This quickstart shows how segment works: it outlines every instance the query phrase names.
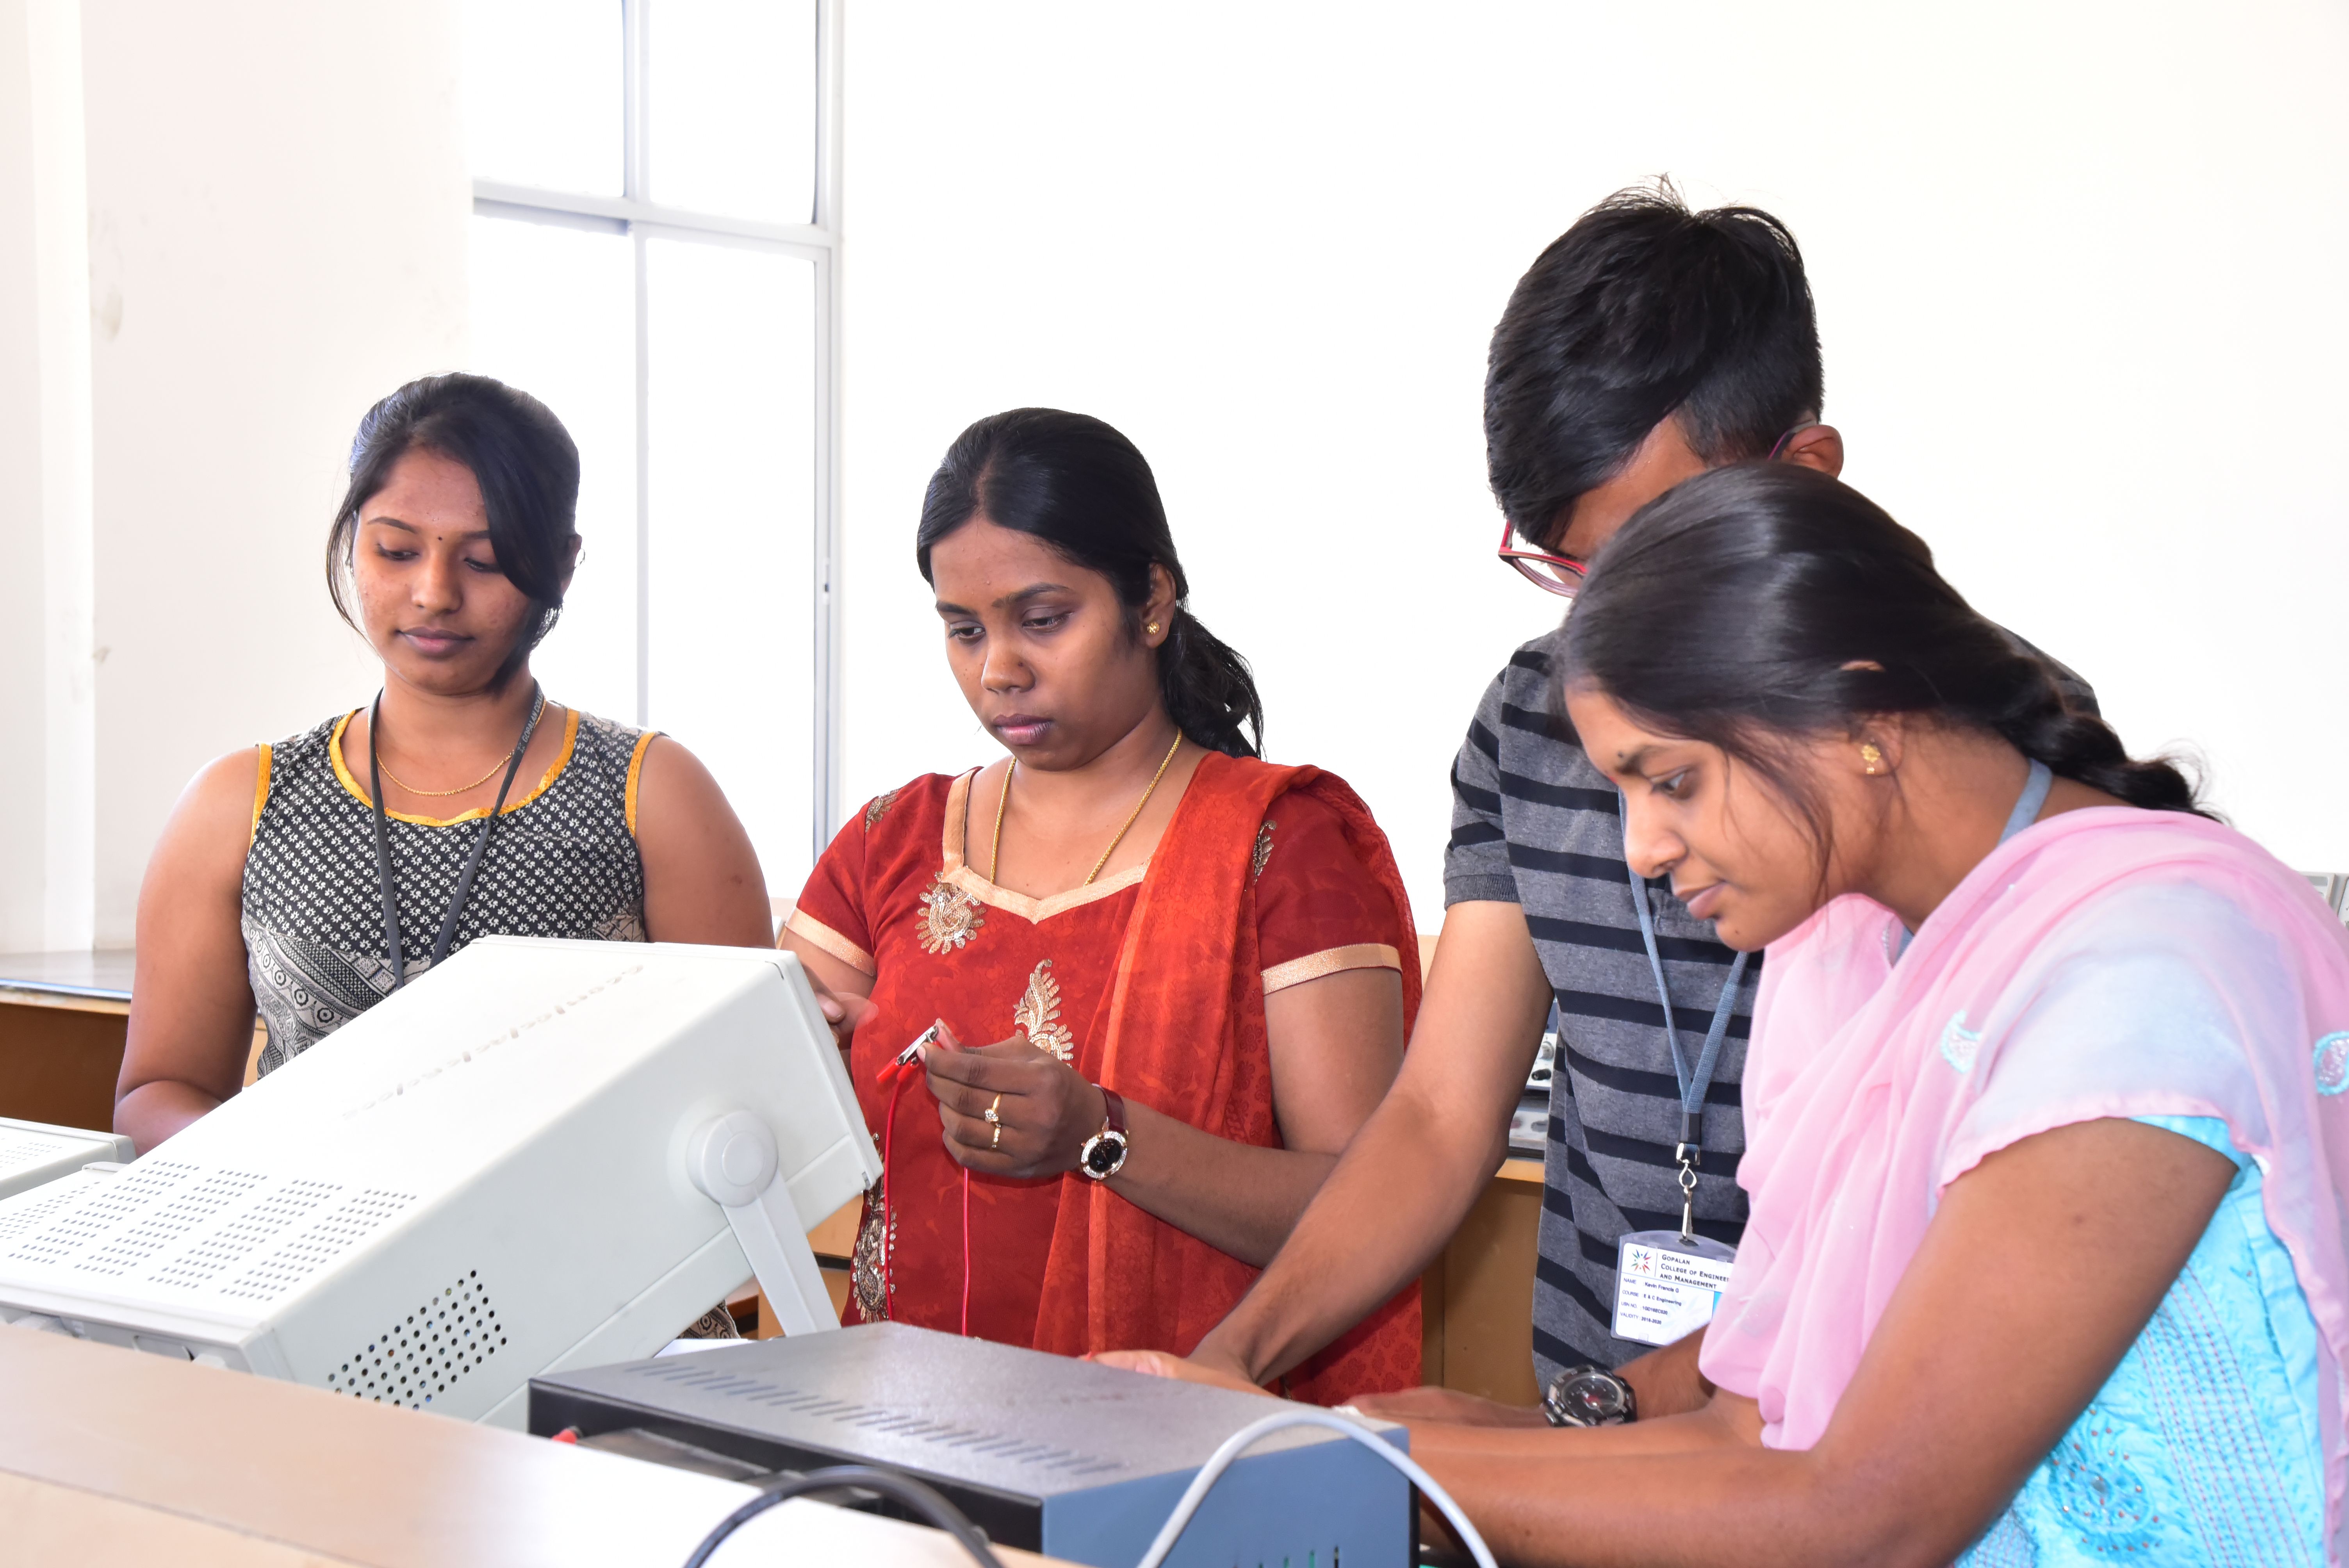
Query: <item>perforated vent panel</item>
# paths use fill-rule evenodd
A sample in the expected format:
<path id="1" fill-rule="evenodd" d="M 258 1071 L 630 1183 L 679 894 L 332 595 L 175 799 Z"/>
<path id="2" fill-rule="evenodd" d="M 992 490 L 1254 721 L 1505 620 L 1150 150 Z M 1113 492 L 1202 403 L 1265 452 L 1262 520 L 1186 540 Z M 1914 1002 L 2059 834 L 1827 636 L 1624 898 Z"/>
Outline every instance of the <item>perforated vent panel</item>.
<path id="1" fill-rule="evenodd" d="M 215 1172 L 177 1191 L 90 1250 L 79 1265 L 88 1273 L 121 1274 L 141 1265 L 160 1251 L 205 1225 L 229 1205 L 261 1184 L 265 1178 L 254 1173 L 228 1171 Z"/>
<path id="2" fill-rule="evenodd" d="M 52 1183 L 27 1195 L 23 1202 L 0 1213 L 0 1250 L 7 1249 L 21 1237 L 41 1228 L 46 1222 L 86 1195 L 86 1191 L 75 1186 Z"/>
<path id="3" fill-rule="evenodd" d="M 69 1205 L 46 1226 L 30 1230 L 8 1255 L 12 1261 L 66 1264 L 125 1225 L 143 1216 L 150 1207 L 195 1173 L 193 1165 L 152 1161 L 140 1162 L 117 1178 L 76 1190 L 79 1202 Z"/>
<path id="4" fill-rule="evenodd" d="M 0 1131 L 0 1177 L 49 1161 L 78 1149 L 92 1148 L 90 1141 L 11 1130 Z M 102 1153 L 93 1153 L 89 1158 L 96 1159 L 111 1157 Z"/>
<path id="5" fill-rule="evenodd" d="M 471 1271 L 384 1331 L 326 1377 L 328 1389 L 360 1398 L 423 1409 L 497 1354 L 506 1338 L 477 1270 Z"/>
<path id="6" fill-rule="evenodd" d="M 316 1207 L 342 1190 L 336 1183 L 296 1179 L 285 1183 L 241 1214 L 228 1220 L 183 1252 L 177 1260 L 147 1276 L 156 1282 L 200 1286 L 243 1261 L 256 1248 L 276 1237 Z"/>
<path id="7" fill-rule="evenodd" d="M 995 1461 L 1071 1477 L 1100 1476 L 1131 1468 L 1125 1462 L 1067 1449 L 1024 1435 L 994 1431 L 965 1423 L 925 1418 L 902 1410 L 838 1398 L 696 1365 L 690 1357 L 634 1364 L 614 1369 L 630 1377 L 657 1380 L 676 1387 L 692 1389 L 700 1396 L 758 1405 L 806 1420 L 819 1420 L 929 1444 L 971 1455 L 983 1455 Z"/>
<path id="8" fill-rule="evenodd" d="M 223 1295 L 265 1303 L 282 1296 L 321 1266 L 349 1251 L 367 1235 L 414 1201 L 411 1196 L 369 1189 L 363 1191 L 316 1222 L 222 1289 Z"/>
<path id="9" fill-rule="evenodd" d="M 89 1284 L 109 1277 L 164 1289 L 178 1300 L 230 1299 L 264 1307 L 284 1298 L 321 1269 L 354 1250 L 417 1201 L 415 1195 L 377 1189 L 352 1190 L 332 1181 L 200 1166 L 150 1158 L 116 1175 L 60 1184 L 61 1192 L 39 1189 L 0 1210 L 0 1257 L 36 1271 Z"/>

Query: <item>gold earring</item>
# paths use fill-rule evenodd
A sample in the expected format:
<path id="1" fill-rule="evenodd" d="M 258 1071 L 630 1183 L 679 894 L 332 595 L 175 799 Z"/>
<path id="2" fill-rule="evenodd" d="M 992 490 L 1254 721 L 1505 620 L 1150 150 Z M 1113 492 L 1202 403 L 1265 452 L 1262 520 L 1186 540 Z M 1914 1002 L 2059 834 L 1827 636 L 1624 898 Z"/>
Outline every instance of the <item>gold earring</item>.
<path id="1" fill-rule="evenodd" d="M 1883 762 L 1883 756 L 1880 750 L 1873 742 L 1863 744 L 1859 748 L 1859 754 L 1865 765 L 1864 773 L 1869 776 L 1875 775 Z"/>
<path id="2" fill-rule="evenodd" d="M 1158 634 L 1161 629 L 1159 623 L 1153 621 L 1146 625 L 1146 634 L 1154 636 Z"/>

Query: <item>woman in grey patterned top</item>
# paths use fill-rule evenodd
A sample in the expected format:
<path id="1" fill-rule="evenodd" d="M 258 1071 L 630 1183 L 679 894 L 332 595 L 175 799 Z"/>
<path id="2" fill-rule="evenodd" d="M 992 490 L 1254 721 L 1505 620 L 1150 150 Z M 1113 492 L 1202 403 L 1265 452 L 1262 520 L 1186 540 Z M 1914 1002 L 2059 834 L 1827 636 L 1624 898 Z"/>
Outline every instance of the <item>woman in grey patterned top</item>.
<path id="1" fill-rule="evenodd" d="M 679 744 L 548 702 L 530 675 L 530 654 L 555 623 L 577 559 L 577 449 L 553 414 L 529 396 L 484 377 L 451 374 L 409 383 L 368 411 L 354 445 L 348 490 L 327 536 L 327 574 L 336 605 L 384 661 L 380 698 L 286 740 L 233 752 L 200 771 L 180 800 L 150 863 L 140 895 L 133 1005 L 114 1121 L 146 1150 L 239 1089 L 258 1009 L 268 1029 L 260 1071 L 281 1066 L 449 952 L 485 934 L 767 946 L 772 938 L 762 876 L 745 831 L 703 766 Z M 378 820 L 398 913 L 388 920 L 379 864 Z M 488 842 L 469 886 L 463 872 L 485 830 Z"/>

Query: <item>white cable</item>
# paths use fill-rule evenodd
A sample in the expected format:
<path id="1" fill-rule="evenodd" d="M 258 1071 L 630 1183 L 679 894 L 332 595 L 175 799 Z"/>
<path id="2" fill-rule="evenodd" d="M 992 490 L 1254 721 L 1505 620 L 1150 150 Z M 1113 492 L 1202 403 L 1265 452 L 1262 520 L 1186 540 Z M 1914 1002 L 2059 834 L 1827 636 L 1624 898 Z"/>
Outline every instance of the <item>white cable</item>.
<path id="1" fill-rule="evenodd" d="M 1405 1475 L 1438 1508 L 1480 1568 L 1498 1568 L 1489 1548 L 1455 1503 L 1419 1464 L 1365 1426 L 1319 1408 L 1295 1408 L 1274 1413 L 1246 1427 L 1224 1442 L 1198 1472 L 1136 1568 L 1160 1568 L 1211 1488 L 1238 1456 L 1268 1434 L 1286 1428 L 1305 1425 L 1322 1427 L 1359 1441 Z"/>

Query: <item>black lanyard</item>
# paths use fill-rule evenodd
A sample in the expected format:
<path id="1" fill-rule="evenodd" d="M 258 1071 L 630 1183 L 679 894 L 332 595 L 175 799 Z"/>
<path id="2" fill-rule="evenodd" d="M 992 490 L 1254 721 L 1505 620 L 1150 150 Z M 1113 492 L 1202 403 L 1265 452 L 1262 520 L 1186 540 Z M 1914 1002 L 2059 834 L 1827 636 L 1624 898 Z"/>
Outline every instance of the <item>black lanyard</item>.
<path id="1" fill-rule="evenodd" d="M 507 767 L 495 804 L 481 823 L 434 942 L 428 969 L 445 959 L 499 817 L 545 706 L 543 689 L 534 686 L 533 705 Z M 396 879 L 392 865 L 378 751 L 380 692 L 370 710 L 369 754 L 374 838 L 390 971 L 390 989 L 397 991 L 405 980 Z"/>

